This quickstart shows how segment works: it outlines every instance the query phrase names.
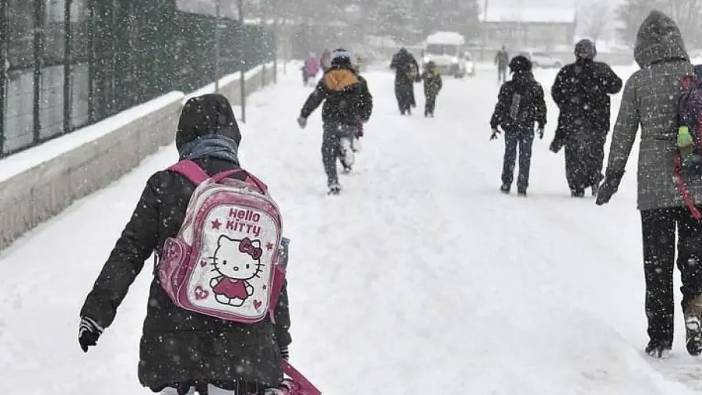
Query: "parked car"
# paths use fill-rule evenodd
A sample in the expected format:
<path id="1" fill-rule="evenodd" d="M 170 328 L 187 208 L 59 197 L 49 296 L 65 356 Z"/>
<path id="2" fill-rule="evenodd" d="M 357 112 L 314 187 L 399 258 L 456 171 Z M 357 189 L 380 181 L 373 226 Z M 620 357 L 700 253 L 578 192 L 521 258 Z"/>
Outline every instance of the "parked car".
<path id="1" fill-rule="evenodd" d="M 529 51 L 525 51 L 520 54 L 525 56 L 531 60 L 534 67 L 547 68 L 560 68 L 564 65 L 562 60 L 550 55 L 545 52 Z"/>

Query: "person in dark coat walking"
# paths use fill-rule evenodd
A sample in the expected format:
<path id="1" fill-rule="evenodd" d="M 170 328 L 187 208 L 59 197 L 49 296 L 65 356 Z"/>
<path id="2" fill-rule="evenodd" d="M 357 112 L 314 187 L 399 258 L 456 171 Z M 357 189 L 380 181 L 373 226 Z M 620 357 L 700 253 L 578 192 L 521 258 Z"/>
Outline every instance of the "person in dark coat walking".
<path id="1" fill-rule="evenodd" d="M 507 70 L 510 59 L 509 58 L 509 54 L 505 46 L 503 45 L 500 51 L 497 52 L 494 62 L 497 66 L 498 76 L 498 84 L 502 84 L 502 83 L 506 82 L 507 76 Z"/>
<path id="2" fill-rule="evenodd" d="M 594 43 L 586 39 L 577 43 L 575 50 L 576 62 L 566 66 L 559 72 L 552 87 L 552 95 L 560 110 L 559 122 L 554 141 L 551 147 L 556 153 L 565 144 L 566 178 L 573 197 L 583 197 L 586 188 L 592 188 L 593 196 L 597 194 L 597 190 L 603 178 L 602 170 L 604 158 L 604 148 L 610 127 L 610 95 L 618 93 L 622 86 L 622 81 L 607 64 L 594 61 L 597 52 Z"/>
<path id="3" fill-rule="evenodd" d="M 366 82 L 355 70 L 352 63 L 352 54 L 348 51 L 339 48 L 332 54 L 331 68 L 327 70 L 315 89 L 307 99 L 301 111 L 298 121 L 301 128 L 305 128 L 309 115 L 324 102 L 322 113 L 323 127 L 323 141 L 321 150 L 330 194 L 338 194 L 341 190 L 337 172 L 337 158 L 340 158 L 345 171 L 350 171 L 353 164 L 353 140 L 362 129 L 362 125 L 370 119 L 373 107 L 373 101 Z"/>
<path id="4" fill-rule="evenodd" d="M 543 138 L 547 112 L 543 88 L 533 77 L 531 63 L 525 56 L 516 56 L 510 63 L 510 69 L 513 74 L 512 80 L 505 83 L 501 88 L 496 107 L 490 122 L 492 130 L 491 140 L 497 139 L 500 132 L 499 127 L 505 132 L 505 151 L 503 163 L 502 181 L 501 192 L 509 193 L 512 185 L 517 154 L 519 148 L 519 174 L 517 182 L 519 196 L 526 196 L 529 182 L 530 166 L 534 136 L 534 125 L 537 124 L 539 137 Z"/>
<path id="5" fill-rule="evenodd" d="M 433 61 L 427 62 L 426 68 L 421 77 L 424 82 L 425 106 L 425 117 L 434 117 L 434 113 L 436 104 L 436 99 L 443 85 L 441 76 L 436 65 Z"/>
<path id="6" fill-rule="evenodd" d="M 291 341 L 287 291 L 283 290 L 275 311 L 275 324 L 268 318 L 256 324 L 239 324 L 188 311 L 175 306 L 155 276 L 151 284 L 140 347 L 138 374 L 141 384 L 156 392 L 184 394 L 194 387 L 203 395 L 209 389 L 237 390 L 236 394 L 261 394 L 265 388 L 278 387 L 282 380 L 281 358 L 287 358 L 287 348 Z M 169 171 L 159 171 L 150 177 L 131 218 L 104 266 L 82 308 L 79 342 L 84 351 L 95 345 L 102 332 L 112 324 L 118 307 L 149 256 L 160 249 L 167 238 L 176 236 L 183 222 L 187 206 L 195 187 L 185 176 Z M 176 143 L 181 160 L 188 159 L 195 161 L 210 175 L 239 167 L 237 152 L 241 141 L 241 136 L 229 102 L 223 96 L 212 94 L 190 99 L 183 108 L 176 136 Z"/>
<path id="7" fill-rule="evenodd" d="M 673 20 L 660 12 L 654 11 L 645 20 L 638 31 L 634 54 L 641 69 L 632 75 L 626 83 L 617 121 L 614 128 L 605 180 L 597 196 L 597 205 L 606 204 L 618 189 L 639 130 L 641 131 L 638 166 L 638 207 L 641 212 L 643 239 L 643 263 L 646 283 L 645 302 L 649 340 L 645 351 L 654 358 L 666 357 L 671 351 L 674 335 L 674 300 L 673 275 L 677 250 L 677 266 L 681 273 L 682 287 L 682 306 L 686 324 L 687 351 L 694 356 L 702 353 L 702 331 L 700 327 L 702 316 L 702 222 L 693 218 L 676 186 L 674 179 L 674 158 L 677 154 L 678 105 L 682 92 L 682 79 L 694 74 L 680 31 Z M 690 196 L 699 205 L 702 201 L 702 178 L 687 177 L 686 181 Z"/>
<path id="8" fill-rule="evenodd" d="M 390 67 L 395 70 L 395 92 L 400 112 L 403 115 L 411 115 L 411 109 L 416 106 L 414 91 L 414 83 L 418 81 L 420 77 L 419 72 L 419 67 L 417 62 L 413 55 L 408 52 L 404 47 L 398 53 L 394 55 Z"/>

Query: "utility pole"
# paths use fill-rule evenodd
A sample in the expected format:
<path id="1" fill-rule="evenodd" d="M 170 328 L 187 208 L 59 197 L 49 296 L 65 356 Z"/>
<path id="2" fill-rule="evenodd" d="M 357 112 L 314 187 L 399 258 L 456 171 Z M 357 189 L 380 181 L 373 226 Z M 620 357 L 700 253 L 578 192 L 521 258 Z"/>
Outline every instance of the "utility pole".
<path id="1" fill-rule="evenodd" d="M 215 93 L 219 93 L 219 74 L 220 52 L 220 33 L 221 11 L 221 0 L 215 0 L 215 11 L 216 15 L 215 22 L 215 53 L 214 76 L 215 79 L 214 86 Z"/>
<path id="2" fill-rule="evenodd" d="M 238 0 L 238 12 L 240 27 L 241 36 L 240 55 L 240 83 L 241 105 L 241 122 L 246 123 L 246 102 L 245 69 L 246 63 L 244 57 L 245 55 L 244 46 L 247 43 L 243 40 L 245 32 L 244 19 L 244 7 L 243 0 Z"/>

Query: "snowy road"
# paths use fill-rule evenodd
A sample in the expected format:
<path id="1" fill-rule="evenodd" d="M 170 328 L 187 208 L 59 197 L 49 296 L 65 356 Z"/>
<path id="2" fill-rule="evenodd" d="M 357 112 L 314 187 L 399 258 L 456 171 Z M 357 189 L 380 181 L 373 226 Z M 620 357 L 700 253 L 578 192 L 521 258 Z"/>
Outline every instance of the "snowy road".
<path id="1" fill-rule="evenodd" d="M 641 351 L 646 342 L 639 223 L 632 172 L 610 206 L 597 209 L 591 199 L 571 201 L 564 177 L 563 159 L 546 150 L 555 126 L 555 110 L 551 101 L 547 139 L 536 143 L 529 199 L 498 194 L 502 142 L 488 143 L 488 119 L 498 92 L 493 73 L 485 71 L 473 80 L 446 79 L 435 119 L 400 117 L 394 104 L 392 74 L 379 71 L 366 74 L 377 105 L 355 173 L 341 180 L 345 187 L 342 197 L 327 197 L 320 156 L 321 124 L 318 111 L 303 132 L 293 122 L 309 90 L 299 86 L 297 73 L 253 96 L 242 147 L 243 164 L 269 183 L 284 212 L 286 232 L 291 239 L 290 293 L 293 324 L 292 360 L 327 394 L 692 394 L 702 374 L 683 349 L 681 317 L 677 317 L 675 356 L 663 363 L 650 362 Z M 151 262 L 147 265 L 97 347 L 84 356 L 76 343 L 77 315 L 84 298 L 127 219 L 148 176 L 177 159 L 172 145 L 145 161 L 138 169 L 44 224 L 0 254 L 0 275 L 4 289 L 0 296 L 0 394 L 148 394 L 137 382 L 138 343 L 146 302 Z M 548 91 L 556 71 L 541 71 L 536 75 Z M 687 371 L 674 375 L 670 366 L 685 367 Z"/>

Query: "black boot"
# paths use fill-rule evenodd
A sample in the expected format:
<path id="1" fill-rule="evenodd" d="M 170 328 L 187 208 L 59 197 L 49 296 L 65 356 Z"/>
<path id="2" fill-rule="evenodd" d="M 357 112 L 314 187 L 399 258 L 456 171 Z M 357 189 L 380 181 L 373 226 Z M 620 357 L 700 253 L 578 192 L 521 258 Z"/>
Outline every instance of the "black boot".
<path id="1" fill-rule="evenodd" d="M 646 353 L 653 358 L 660 359 L 665 359 L 669 358 L 672 347 L 671 345 L 662 343 L 657 341 L 651 340 L 647 346 L 645 350 Z"/>
<path id="2" fill-rule="evenodd" d="M 511 186 L 508 184 L 504 184 L 500 187 L 500 191 L 505 194 L 509 194 L 511 189 Z"/>
<path id="3" fill-rule="evenodd" d="M 574 198 L 583 198 L 585 195 L 585 191 L 581 189 L 577 189 L 575 190 L 571 190 L 571 196 Z"/>
<path id="4" fill-rule="evenodd" d="M 527 197 L 527 189 L 525 188 L 518 188 L 518 196 L 523 197 Z"/>

